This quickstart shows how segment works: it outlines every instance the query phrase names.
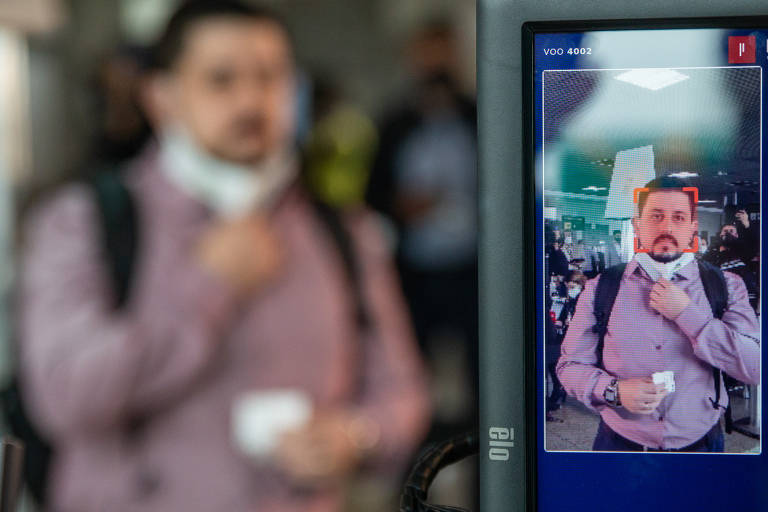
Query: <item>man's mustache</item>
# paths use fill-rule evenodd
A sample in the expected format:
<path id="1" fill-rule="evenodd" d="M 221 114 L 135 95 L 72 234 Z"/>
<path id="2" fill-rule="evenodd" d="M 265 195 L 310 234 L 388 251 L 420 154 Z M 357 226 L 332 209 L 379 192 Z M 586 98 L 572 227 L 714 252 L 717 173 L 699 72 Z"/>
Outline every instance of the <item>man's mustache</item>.
<path id="1" fill-rule="evenodd" d="M 253 114 L 240 117 L 231 123 L 231 131 L 238 135 L 249 135 L 255 133 L 261 133 L 264 129 L 266 123 L 265 116 L 258 114 Z"/>
<path id="2" fill-rule="evenodd" d="M 654 241 L 653 245 L 655 245 L 665 240 L 671 242 L 676 247 L 678 247 L 678 243 L 676 239 L 670 235 L 666 234 L 663 234 L 658 237 Z"/>

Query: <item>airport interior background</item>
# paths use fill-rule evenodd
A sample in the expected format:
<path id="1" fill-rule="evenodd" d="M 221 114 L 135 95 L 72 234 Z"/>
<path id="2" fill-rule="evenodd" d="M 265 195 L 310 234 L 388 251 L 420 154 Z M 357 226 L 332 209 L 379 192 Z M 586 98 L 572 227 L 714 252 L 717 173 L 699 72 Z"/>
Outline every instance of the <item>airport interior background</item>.
<path id="1" fill-rule="evenodd" d="M 14 258 L 20 211 L 40 188 L 74 174 L 96 161 L 118 161 L 134 154 L 145 135 L 142 117 L 136 110 L 133 85 L 141 78 L 141 63 L 148 45 L 157 35 L 177 2 L 173 0 L 3 0 L 0 4 L 0 140 L 0 309 L 0 376 L 5 382 L 14 371 L 13 322 Z M 281 14 L 292 29 L 303 74 L 301 102 L 305 111 L 299 124 L 301 140 L 310 141 L 320 128 L 355 146 L 356 193 L 360 200 L 376 151 L 377 132 L 388 112 L 404 104 L 413 84 L 413 45 L 430 29 L 446 45 L 424 50 L 453 73 L 456 93 L 473 105 L 475 90 L 475 2 L 471 0 L 264 0 L 266 4 Z M 421 348 L 429 368 L 436 437 L 471 426 L 476 405 L 472 355 L 477 341 L 449 324 L 433 326 Z M 361 478 L 350 487 L 347 510 L 394 510 L 400 481 L 377 482 Z M 435 499 L 449 504 L 474 507 L 474 461 L 443 473 L 436 484 Z M 465 158 L 464 181 L 475 183 L 474 142 L 470 140 Z M 318 121 L 330 108 L 342 113 L 323 125 Z M 36 511 L 31 499 L 25 499 L 24 511 Z"/>

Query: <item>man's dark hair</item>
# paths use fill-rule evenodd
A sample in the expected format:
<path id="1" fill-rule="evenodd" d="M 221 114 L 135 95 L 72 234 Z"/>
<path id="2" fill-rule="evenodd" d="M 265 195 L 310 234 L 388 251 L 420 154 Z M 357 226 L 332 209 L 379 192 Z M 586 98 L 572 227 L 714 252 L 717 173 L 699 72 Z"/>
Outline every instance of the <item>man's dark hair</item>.
<path id="1" fill-rule="evenodd" d="M 638 200 L 638 213 L 640 217 L 649 195 L 654 192 L 663 191 L 677 191 L 686 193 L 689 197 L 689 201 L 691 210 L 691 220 L 697 219 L 697 206 L 695 200 L 695 194 L 691 191 L 682 191 L 683 188 L 690 187 L 683 180 L 666 176 L 661 176 L 647 183 L 644 188 L 648 188 L 648 191 L 639 193 Z"/>
<path id="2" fill-rule="evenodd" d="M 563 281 L 564 283 L 571 282 L 576 282 L 584 286 L 587 280 L 586 275 L 582 271 L 578 270 L 569 270 L 565 276 Z"/>
<path id="3" fill-rule="evenodd" d="M 286 23 L 278 14 L 267 8 L 253 5 L 236 0 L 187 0 L 179 7 L 171 17 L 162 35 L 153 49 L 152 56 L 152 68 L 159 70 L 167 70 L 172 68 L 183 51 L 185 42 L 189 32 L 197 23 L 217 18 L 236 18 L 271 23 L 283 30 L 290 44 L 292 44 L 291 33 Z"/>

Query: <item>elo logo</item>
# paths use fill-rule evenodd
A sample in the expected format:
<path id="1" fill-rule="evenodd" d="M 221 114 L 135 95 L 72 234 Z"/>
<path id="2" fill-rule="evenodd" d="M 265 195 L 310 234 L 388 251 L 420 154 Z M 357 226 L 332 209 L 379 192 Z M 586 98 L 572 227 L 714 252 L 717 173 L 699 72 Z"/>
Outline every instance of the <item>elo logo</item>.
<path id="1" fill-rule="evenodd" d="M 514 447 L 514 428 L 492 427 L 489 430 L 489 459 L 493 461 L 508 461 L 510 454 L 509 449 Z"/>

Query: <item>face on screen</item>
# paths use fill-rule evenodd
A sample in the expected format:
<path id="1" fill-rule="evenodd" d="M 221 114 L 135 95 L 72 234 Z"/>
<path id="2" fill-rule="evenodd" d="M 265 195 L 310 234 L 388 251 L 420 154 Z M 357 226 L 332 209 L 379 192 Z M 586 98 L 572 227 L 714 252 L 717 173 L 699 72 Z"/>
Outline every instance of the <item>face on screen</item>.
<path id="1" fill-rule="evenodd" d="M 692 247 L 698 224 L 695 218 L 696 212 L 689 193 L 673 190 L 647 193 L 642 210 L 633 221 L 633 226 L 637 234 L 638 244 L 638 249 L 647 248 L 649 255 L 656 261 L 666 263 L 671 262 L 679 258 L 683 251 Z"/>
<path id="2" fill-rule="evenodd" d="M 538 246 L 538 408 L 543 454 L 560 452 L 689 455 L 695 453 L 761 454 L 759 386 L 762 366 L 760 306 L 762 120 L 763 56 L 755 48 L 766 47 L 765 33 L 692 28 L 688 30 L 640 30 L 537 34 L 534 46 L 534 100 Z"/>

